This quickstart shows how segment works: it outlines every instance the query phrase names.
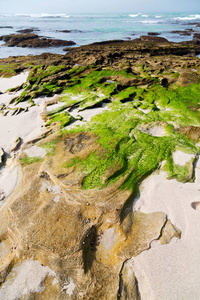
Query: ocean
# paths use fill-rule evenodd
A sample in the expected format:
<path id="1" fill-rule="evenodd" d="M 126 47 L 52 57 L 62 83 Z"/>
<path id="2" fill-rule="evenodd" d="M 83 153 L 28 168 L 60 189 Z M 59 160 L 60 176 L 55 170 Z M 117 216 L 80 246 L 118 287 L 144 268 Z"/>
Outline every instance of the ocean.
<path id="1" fill-rule="evenodd" d="M 177 33 L 171 33 L 175 30 L 179 30 L 192 29 L 200 33 L 200 27 L 196 27 L 196 23 L 200 22 L 200 12 L 184 13 L 140 13 L 114 14 L 43 14 L 0 14 L 0 36 L 16 33 L 19 30 L 30 28 L 34 28 L 38 30 L 34 32 L 41 36 L 66 40 L 71 40 L 75 42 L 77 46 L 83 45 L 95 42 L 116 39 L 133 39 L 149 33 L 147 32 L 158 32 L 161 37 L 165 37 L 170 41 L 177 42 L 189 40 L 192 40 L 193 35 L 188 36 L 184 36 Z M 63 47 L 35 49 L 29 48 L 9 47 L 5 47 L 3 42 L 0 41 L 0 58 L 5 58 L 10 56 L 29 55 L 34 55 L 46 52 L 64 54 Z M 65 30 L 70 30 L 70 33 L 59 32 Z"/>

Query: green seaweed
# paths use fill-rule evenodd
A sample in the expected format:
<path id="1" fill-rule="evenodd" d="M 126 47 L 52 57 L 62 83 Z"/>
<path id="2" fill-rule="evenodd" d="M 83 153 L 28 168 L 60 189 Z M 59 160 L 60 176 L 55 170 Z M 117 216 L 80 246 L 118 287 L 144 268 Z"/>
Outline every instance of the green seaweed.
<path id="1" fill-rule="evenodd" d="M 52 142 L 48 142 L 46 143 L 41 145 L 40 147 L 41 147 L 46 150 L 47 154 L 45 155 L 50 156 L 51 156 L 55 154 L 56 145 L 58 142 L 57 138 L 56 140 L 50 141 Z"/>
<path id="2" fill-rule="evenodd" d="M 29 165 L 37 162 L 41 162 L 43 159 L 40 157 L 29 157 L 29 156 L 25 154 L 25 155 L 22 159 L 21 157 L 21 162 L 26 165 Z"/>
<path id="3" fill-rule="evenodd" d="M 95 134 L 101 149 L 93 152 L 83 160 L 77 155 L 71 160 L 62 161 L 64 168 L 75 167 L 76 171 L 84 174 L 82 185 L 84 189 L 103 188 L 117 182 L 121 179 L 121 188 L 134 190 L 141 180 L 159 168 L 162 162 L 166 160 L 165 169 L 170 178 L 175 178 L 181 181 L 191 180 L 191 175 L 190 165 L 180 166 L 176 165 L 173 160 L 173 153 L 178 146 L 184 151 L 195 155 L 200 148 L 183 134 L 179 134 L 175 129 L 176 126 L 200 126 L 200 84 L 196 83 L 186 87 L 174 86 L 167 88 L 163 87 L 157 77 L 151 77 L 148 65 L 142 64 L 137 67 L 141 70 L 140 77 L 124 70 L 119 70 L 108 68 L 98 70 L 93 66 L 76 66 L 69 70 L 63 66 L 56 66 L 46 67 L 42 65 L 33 67 L 24 91 L 16 101 L 18 102 L 26 100 L 33 101 L 34 97 L 41 95 L 49 96 L 59 92 L 62 96 L 63 106 L 49 113 L 47 126 L 58 121 L 63 134 L 76 133 L 84 131 Z M 80 111 L 86 109 L 106 104 L 108 109 L 93 117 L 90 122 L 81 127 L 75 127 L 70 130 L 66 130 L 66 126 L 72 123 L 75 119 L 64 109 L 77 106 Z M 123 78 L 134 78 L 140 79 L 147 78 L 151 84 L 145 86 L 129 86 L 123 83 Z M 154 127 L 157 123 L 165 127 L 165 134 L 161 136 L 154 136 L 149 132 L 144 130 L 147 126 Z M 47 151 L 48 155 L 54 155 L 56 145 L 52 142 L 43 146 Z M 180 73 L 164 73 L 173 78 L 178 78 Z"/>
<path id="4" fill-rule="evenodd" d="M 74 121 L 75 119 L 67 112 L 63 112 L 61 113 L 57 113 L 52 116 L 50 120 L 51 121 L 48 121 L 46 125 L 48 126 L 49 125 L 55 122 L 59 122 L 60 124 L 60 128 L 62 128 L 68 125 Z"/>
<path id="5" fill-rule="evenodd" d="M 192 85 L 189 87 L 182 87 L 175 90 L 166 90 L 164 87 L 156 86 L 148 90 L 134 88 L 128 88 L 126 92 L 120 93 L 118 99 L 109 105 L 109 109 L 98 115 L 92 118 L 91 122 L 87 123 L 84 127 L 77 127 L 68 132 L 75 132 L 86 131 L 95 133 L 99 137 L 98 142 L 102 147 L 102 151 L 90 154 L 87 158 L 82 161 L 75 161 L 79 168 L 84 170 L 85 176 L 82 184 L 85 189 L 97 188 L 102 188 L 117 181 L 122 177 L 125 179 L 121 187 L 128 189 L 134 189 L 140 180 L 158 168 L 162 161 L 166 161 L 166 169 L 170 177 L 176 178 L 177 180 L 184 181 L 188 180 L 189 166 L 178 166 L 174 164 L 172 155 L 175 150 L 175 147 L 179 146 L 191 153 L 196 153 L 198 149 L 193 141 L 191 141 L 185 136 L 175 132 L 173 125 L 167 122 L 173 121 L 180 125 L 185 126 L 189 124 L 200 125 L 199 111 L 192 108 L 198 105 L 198 101 L 199 85 Z M 139 130 L 140 127 L 146 124 L 153 124 L 156 122 L 164 122 L 166 125 L 166 135 L 162 137 L 152 136 Z M 120 103 L 124 96 L 126 100 L 134 92 L 134 101 L 127 103 Z M 145 114 L 137 109 L 139 106 L 143 108 L 149 109 L 149 113 Z M 118 166 L 113 172 L 113 166 Z M 137 106 L 134 104 L 137 99 Z"/>

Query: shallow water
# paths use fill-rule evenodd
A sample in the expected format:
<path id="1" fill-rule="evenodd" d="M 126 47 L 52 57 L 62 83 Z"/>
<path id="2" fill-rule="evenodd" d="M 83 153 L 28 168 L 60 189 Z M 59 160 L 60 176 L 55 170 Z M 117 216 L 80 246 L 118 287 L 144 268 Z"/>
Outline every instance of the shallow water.
<path id="1" fill-rule="evenodd" d="M 39 29 L 35 33 L 42 36 L 67 40 L 72 40 L 76 42 L 77 46 L 83 45 L 99 41 L 117 39 L 136 38 L 149 32 L 156 32 L 160 33 L 160 36 L 164 37 L 171 41 L 177 42 L 187 40 L 191 40 L 194 36 L 182 36 L 178 34 L 170 33 L 174 30 L 184 30 L 189 28 L 200 32 L 200 27 L 196 27 L 195 22 L 200 22 L 200 13 L 196 12 L 190 13 L 153 13 L 149 14 L 143 13 L 130 13 L 124 14 L 50 14 L 14 14 L 0 14 L 0 36 L 15 33 L 19 30 L 29 28 Z M 7 47 L 3 46 L 4 42 L 0 42 L 0 58 L 18 55 L 31 55 L 40 54 L 46 52 L 64 54 L 63 47 L 36 49 L 27 48 Z M 58 32 L 64 30 L 73 30 L 69 33 Z M 13 28 L 4 28 L 9 26 Z"/>

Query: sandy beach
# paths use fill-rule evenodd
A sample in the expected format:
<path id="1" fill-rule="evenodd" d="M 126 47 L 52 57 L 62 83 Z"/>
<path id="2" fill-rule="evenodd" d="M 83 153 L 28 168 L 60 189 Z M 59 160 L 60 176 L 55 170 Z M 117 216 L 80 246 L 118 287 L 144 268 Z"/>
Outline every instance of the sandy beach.
<path id="1" fill-rule="evenodd" d="M 0 78 L 0 90 L 2 94 L 0 94 L 0 104 L 6 105 L 9 111 L 6 115 L 0 114 L 0 146 L 8 156 L 6 166 L 3 166 L 0 170 L 0 191 L 2 192 L 4 201 L 0 202 L 1 206 L 5 201 L 7 196 L 9 196 L 16 186 L 19 178 L 19 169 L 15 163 L 16 155 L 19 155 L 20 151 L 20 147 L 15 151 L 11 151 L 15 144 L 16 139 L 21 138 L 21 146 L 26 143 L 37 137 L 46 130 L 44 121 L 43 121 L 41 116 L 63 106 L 63 102 L 59 102 L 60 96 L 55 94 L 53 97 L 40 97 L 34 100 L 35 105 L 33 106 L 26 102 L 21 102 L 18 104 L 10 104 L 10 101 L 21 94 L 23 90 L 20 90 L 16 92 L 9 92 L 6 90 L 22 85 L 28 79 L 29 71 L 9 78 Z M 90 121 L 92 117 L 106 109 L 105 106 L 101 108 L 88 109 L 79 112 L 78 109 L 73 109 L 70 113 L 75 119 L 78 115 L 82 117 L 82 121 L 76 121 L 67 128 L 72 128 L 75 126 L 82 125 L 86 122 Z M 34 146 L 30 148 L 28 147 L 24 151 L 30 158 L 35 156 L 45 158 L 46 152 L 44 149 Z M 27 109 L 27 110 L 18 114 L 13 115 L 13 111 L 19 108 Z"/>
<path id="2" fill-rule="evenodd" d="M 199 44 L 191 41 L 189 50 L 181 43 L 171 43 L 160 37 L 148 37 L 135 41 L 121 42 L 111 41 L 107 43 L 70 49 L 64 56 L 53 56 L 46 53 L 39 57 L 10 58 L 2 63 L 10 75 L 13 69 L 18 75 L 8 78 L 0 78 L 0 218 L 2 222 L 0 229 L 0 299 L 13 300 L 21 298 L 53 299 L 144 300 L 198 300 L 200 293 L 200 251 L 200 162 L 199 158 L 200 124 L 199 91 L 200 61 L 191 51 L 200 51 Z M 27 70 L 19 75 L 19 70 Z M 19 64 L 13 66 L 13 61 Z"/>
<path id="3" fill-rule="evenodd" d="M 195 169 L 195 174 L 196 178 L 194 183 L 179 183 L 175 179 L 171 180 L 166 179 L 166 174 L 162 171 L 155 173 L 142 182 L 140 189 L 140 194 L 133 206 L 133 210 L 145 213 L 164 212 L 174 225 L 180 229 L 182 233 L 181 240 L 175 238 L 167 245 L 160 245 L 158 241 L 153 241 L 150 249 L 131 259 L 133 269 L 137 278 L 142 300 L 156 300 L 181 299 L 186 300 L 190 297 L 195 300 L 199 299 L 200 289 L 200 272 L 198 266 L 200 262 L 199 255 L 200 243 L 199 234 L 200 222 L 199 213 L 200 193 L 200 163 L 199 159 Z M 14 116 L 10 113 L 5 116 L 0 115 L 0 126 L 1 130 L 0 139 L 0 146 L 11 156 L 10 161 L 7 165 L 0 170 L 0 189 L 4 194 L 6 199 L 13 191 L 17 184 L 19 176 L 19 170 L 14 161 L 14 157 L 11 151 L 13 144 L 17 137 L 20 137 L 24 143 L 39 135 L 44 129 L 44 123 L 39 115 L 45 110 L 49 112 L 61 106 L 59 102 L 49 106 L 47 105 L 53 101 L 53 98 L 44 98 L 34 99 L 37 105 L 32 107 L 28 106 L 28 111 Z M 12 93 L 6 92 L 7 88 L 14 87 L 23 83 L 27 79 L 27 74 L 7 79 L 0 79 L 1 90 L 5 93 L 0 95 L 1 102 L 8 105 L 10 100 L 22 92 Z M 77 121 L 68 128 L 71 128 L 90 120 L 92 116 L 102 112 L 106 108 L 98 108 L 94 109 L 88 109 L 79 113 L 77 109 L 73 109 L 71 113 L 74 117 L 81 114 L 83 121 Z M 177 164 L 183 165 L 192 159 L 192 155 L 178 151 L 173 154 L 174 160 Z M 23 150 L 30 157 L 36 156 L 45 157 L 46 151 L 36 146 Z M 148 134 L 155 136 L 162 136 L 165 129 L 159 126 L 147 130 Z M 27 106 L 27 104 L 19 103 L 18 106 Z M 15 295 L 21 294 L 17 289 Z M 12 293 L 8 291 L 5 293 Z"/>
<path id="4" fill-rule="evenodd" d="M 40 116 L 43 109 L 43 106 L 45 99 L 40 99 L 38 105 L 32 107 L 26 103 L 20 103 L 16 105 L 9 103 L 14 97 L 19 96 L 22 92 L 22 90 L 15 92 L 7 92 L 8 89 L 20 86 L 25 82 L 27 78 L 29 73 L 25 72 L 10 78 L 0 78 L 0 90 L 2 93 L 0 96 L 0 104 L 3 104 L 7 106 L 9 111 L 5 116 L 0 113 L 0 146 L 4 151 L 7 156 L 7 161 L 5 166 L 0 169 L 0 190 L 3 196 L 3 201 L 0 202 L 0 206 L 4 204 L 7 197 L 12 193 L 18 182 L 19 176 L 19 169 L 15 162 L 15 158 L 18 153 L 19 155 L 20 146 L 18 151 L 11 151 L 15 144 L 16 139 L 20 137 L 21 141 L 21 144 L 25 143 L 37 136 L 45 129 L 41 126 L 45 125 Z M 28 111 L 13 115 L 13 111 L 20 107 L 24 108 L 27 107 Z M 33 156 L 37 154 L 36 150 Z"/>
<path id="5" fill-rule="evenodd" d="M 198 206 L 194 210 L 195 204 L 199 204 L 200 198 L 200 161 L 198 160 L 195 171 L 196 178 L 194 183 L 180 183 L 173 179 L 168 181 L 164 172 L 155 173 L 145 180 L 140 187 L 140 195 L 133 207 L 136 212 L 138 210 L 145 213 L 150 213 L 158 211 L 165 212 L 174 225 L 178 227 L 182 232 L 181 239 L 174 238 L 168 245 L 160 245 L 158 240 L 151 243 L 151 248 L 132 259 L 135 273 L 139 283 L 139 287 L 141 294 L 141 298 L 145 300 L 156 300 L 161 299 L 165 300 L 172 299 L 181 299 L 185 300 L 190 299 L 198 300 L 200 293 L 200 272 L 199 268 L 200 260 L 199 254 L 200 244 L 200 212 Z M 182 162 L 184 164 L 184 156 Z"/>

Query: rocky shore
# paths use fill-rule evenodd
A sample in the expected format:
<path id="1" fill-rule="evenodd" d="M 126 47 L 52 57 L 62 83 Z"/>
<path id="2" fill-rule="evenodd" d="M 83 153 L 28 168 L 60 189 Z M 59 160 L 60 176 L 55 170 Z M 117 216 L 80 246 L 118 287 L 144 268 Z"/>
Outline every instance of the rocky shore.
<path id="1" fill-rule="evenodd" d="M 76 44 L 75 42 L 71 41 L 62 40 L 46 38 L 47 37 L 41 37 L 36 34 L 32 33 L 27 33 L 27 30 L 25 30 L 25 33 L 23 32 L 19 34 L 14 34 L 2 36 L 1 35 L 0 40 L 5 42 L 5 46 L 12 47 L 20 47 L 39 48 L 49 47 L 66 46 L 71 46 Z"/>
<path id="2" fill-rule="evenodd" d="M 0 220 L 0 299 L 111 299 L 196 299 L 200 291 L 197 279 L 200 275 L 196 264 L 199 258 L 198 228 L 200 228 L 199 202 L 200 104 L 200 59 L 195 55 L 200 54 L 200 46 L 198 34 L 191 42 L 172 43 L 156 35 L 151 34 L 132 41 L 107 41 L 70 49 L 65 55 L 43 54 L 38 56 L 12 57 L 0 60 L 0 88 Z M 33 40 L 38 39 L 32 32 L 21 35 Z M 191 274 L 187 277 L 180 276 L 189 266 Z M 8 43 L 12 43 L 12 39 L 19 39 L 15 36 L 3 38 Z M 174 265 L 167 268 L 172 256 Z M 186 258 L 186 268 L 180 263 Z M 191 289 L 186 285 L 189 277 Z M 28 44 L 26 38 L 21 43 Z M 151 260 L 156 258 L 156 266 Z"/>

